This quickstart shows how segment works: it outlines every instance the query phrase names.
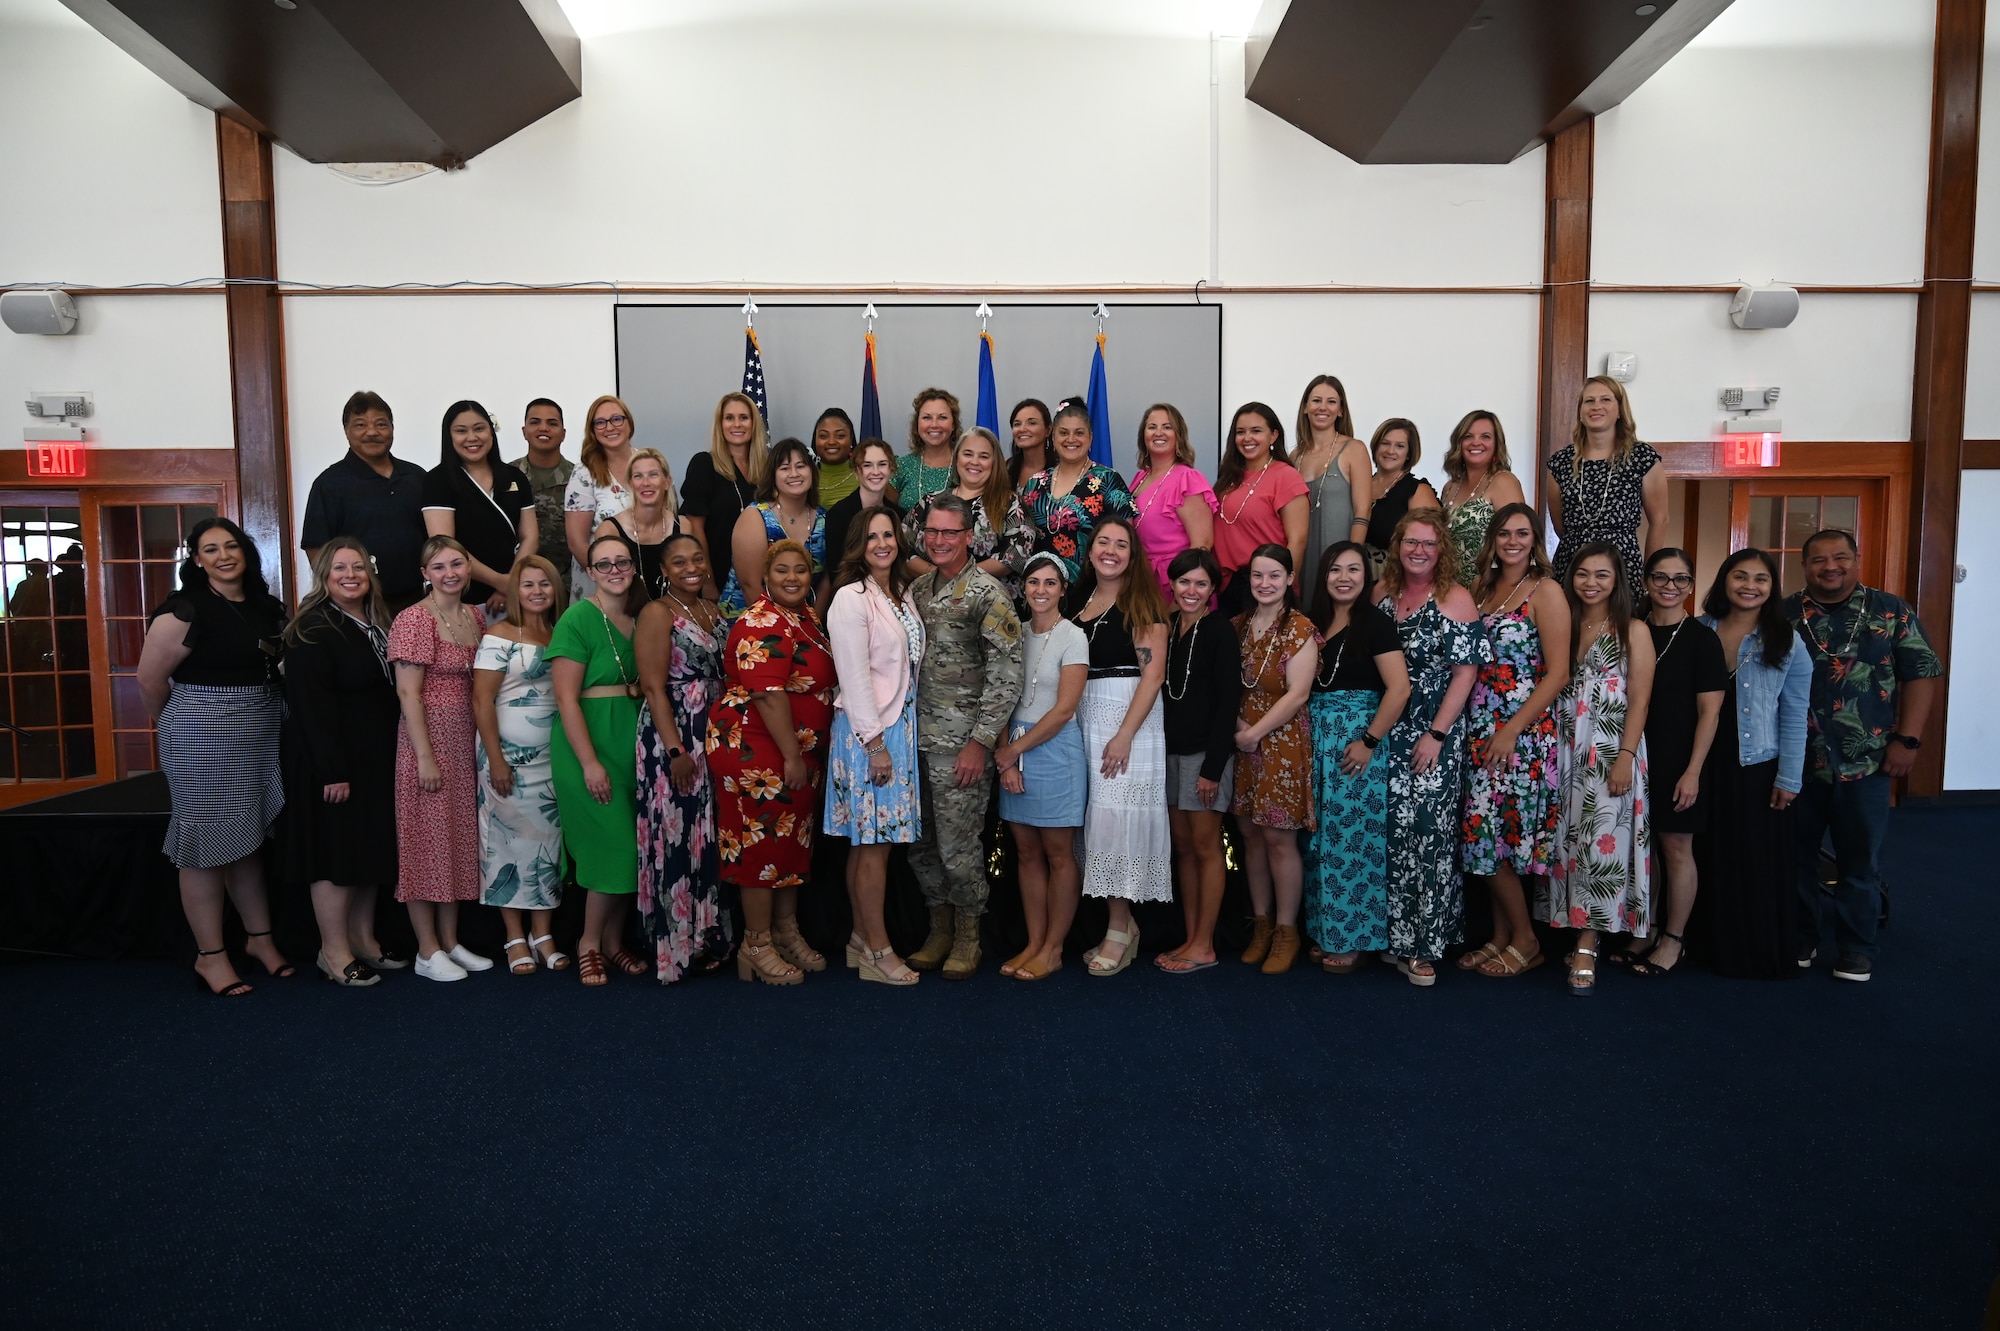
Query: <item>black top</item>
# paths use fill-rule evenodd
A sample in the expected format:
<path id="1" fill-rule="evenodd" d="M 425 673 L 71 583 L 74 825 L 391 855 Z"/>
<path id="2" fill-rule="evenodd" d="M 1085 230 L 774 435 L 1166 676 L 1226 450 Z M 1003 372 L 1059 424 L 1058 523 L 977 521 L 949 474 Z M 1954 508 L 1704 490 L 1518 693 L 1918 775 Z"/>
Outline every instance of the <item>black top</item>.
<path id="1" fill-rule="evenodd" d="M 825 540 L 825 563 L 830 574 L 836 577 L 844 559 L 849 528 L 864 506 L 861 493 L 857 490 L 831 507 L 827 512 L 824 528 Z M 900 520 L 904 511 L 899 505 L 885 496 L 881 505 Z"/>
<path id="2" fill-rule="evenodd" d="M 358 539 L 374 559 L 382 592 L 391 599 L 418 591 L 423 581 L 418 563 L 427 534 L 423 518 L 426 472 L 416 464 L 391 456 L 392 474 L 385 478 L 350 449 L 348 455 L 321 473 L 311 487 L 300 534 L 301 549 L 316 549 L 339 535 Z"/>
<path id="3" fill-rule="evenodd" d="M 387 657 L 387 632 L 356 621 L 330 602 L 322 602 L 300 615 L 301 641 L 284 648 L 285 680 L 289 714 L 305 747 L 307 762 L 319 784 L 351 782 L 361 776 L 380 776 L 380 754 L 393 755 L 399 705 Z"/>
<path id="4" fill-rule="evenodd" d="M 1379 655 L 1402 652 L 1400 636 L 1392 617 L 1373 605 L 1359 601 L 1351 610 L 1348 626 L 1322 647 L 1313 689 L 1316 694 L 1360 689 L 1382 694 L 1387 689 L 1375 659 Z"/>
<path id="5" fill-rule="evenodd" d="M 1094 620 L 1088 620 L 1074 615 L 1073 620 L 1086 635 L 1090 648 L 1088 678 L 1135 677 L 1141 673 L 1135 645 L 1123 612 L 1114 604 Z"/>
<path id="6" fill-rule="evenodd" d="M 176 683 L 215 687 L 252 687 L 274 682 L 285 614 L 283 605 L 274 596 L 249 594 L 243 602 L 231 602 L 207 587 L 181 590 L 168 597 L 150 619 L 169 614 L 189 625 L 183 641 L 191 653 L 171 674 Z"/>
<path id="7" fill-rule="evenodd" d="M 1387 549 L 1396 525 L 1409 510 L 1412 498 L 1422 481 L 1413 473 L 1408 473 L 1370 507 L 1365 540 L 1367 545 L 1383 550 Z"/>
<path id="8" fill-rule="evenodd" d="M 1164 684 L 1166 752 L 1173 755 L 1204 754 L 1200 776 L 1216 782 L 1236 750 L 1235 737 L 1242 685 L 1239 639 L 1228 619 L 1211 612 L 1185 634 L 1180 632 L 1181 615 L 1176 612 L 1169 636 L 1167 670 Z"/>
<path id="9" fill-rule="evenodd" d="M 1648 754 L 1652 823 L 1655 833 L 1703 831 L 1707 814 L 1706 781 L 1695 805 L 1686 810 L 1674 809 L 1673 791 L 1692 760 L 1697 719 L 1696 694 L 1725 691 L 1730 677 L 1718 634 L 1690 615 L 1678 625 L 1663 628 L 1646 622 L 1655 649 L 1656 661 L 1644 733 Z M 1718 724 L 1718 729 L 1735 724 L 1725 715 Z"/>
<path id="10" fill-rule="evenodd" d="M 712 457 L 704 451 L 690 459 L 682 485 L 680 512 L 687 517 L 703 519 L 711 571 L 716 587 L 726 584 L 733 565 L 733 530 L 741 511 L 755 501 L 755 485 L 740 477 L 733 480 L 724 477 L 717 471 Z"/>
<path id="11" fill-rule="evenodd" d="M 653 600 L 666 596 L 666 578 L 663 563 L 666 546 L 673 537 L 684 532 L 680 515 L 676 514 L 665 536 L 657 543 L 649 545 L 640 542 L 622 520 L 622 515 L 610 519 L 619 532 L 638 551 L 641 575 Z"/>
<path id="12" fill-rule="evenodd" d="M 498 571 L 512 568 L 520 543 L 519 521 L 522 511 L 534 508 L 534 490 L 524 474 L 511 465 L 491 458 L 493 493 L 489 496 L 456 459 L 427 472 L 423 489 L 425 510 L 452 510 L 456 538 L 482 563 Z M 462 603 L 485 603 L 497 589 L 474 579 L 461 594 Z"/>

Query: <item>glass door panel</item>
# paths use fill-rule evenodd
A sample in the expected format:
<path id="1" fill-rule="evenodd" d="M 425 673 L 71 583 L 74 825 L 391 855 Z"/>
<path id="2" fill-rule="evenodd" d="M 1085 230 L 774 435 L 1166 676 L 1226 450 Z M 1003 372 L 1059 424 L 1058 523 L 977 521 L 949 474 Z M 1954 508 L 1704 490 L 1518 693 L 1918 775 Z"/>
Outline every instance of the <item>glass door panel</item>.
<path id="1" fill-rule="evenodd" d="M 1862 578 L 1871 585 L 1881 586 L 1883 565 L 1882 526 L 1883 483 L 1875 480 L 1834 478 L 1737 482 L 1732 487 L 1732 548 L 1757 547 L 1772 553 L 1780 564 L 1782 592 L 1788 594 L 1803 590 L 1804 583 L 1801 553 L 1805 541 L 1818 530 L 1834 529 L 1853 533 L 1862 550 Z"/>
<path id="2" fill-rule="evenodd" d="M 0 494 L 0 631 L 5 643 L 0 688 L 4 695 L 4 729 L 0 729 L 0 782 L 15 786 L 86 781 L 98 775 L 89 622 L 87 616 L 88 587 L 79 502 L 76 492 L 43 491 Z"/>
<path id="3" fill-rule="evenodd" d="M 177 588 L 186 532 L 218 511 L 214 502 L 125 502 L 127 495 L 107 492 L 97 510 L 106 608 L 104 629 L 108 660 L 111 750 L 119 779 L 158 767 L 152 725 L 139 692 L 136 671 L 146 629 L 146 616 Z"/>

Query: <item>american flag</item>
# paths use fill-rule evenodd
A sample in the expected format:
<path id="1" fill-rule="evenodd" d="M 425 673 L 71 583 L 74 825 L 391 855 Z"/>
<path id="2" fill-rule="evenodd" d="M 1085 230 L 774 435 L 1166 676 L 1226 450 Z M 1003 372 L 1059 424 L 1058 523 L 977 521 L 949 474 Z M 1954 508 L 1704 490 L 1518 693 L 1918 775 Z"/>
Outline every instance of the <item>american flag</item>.
<path id="1" fill-rule="evenodd" d="M 741 392 L 754 402 L 768 428 L 768 407 L 765 382 L 760 349 L 753 329 L 746 327 L 745 357 L 742 378 Z"/>

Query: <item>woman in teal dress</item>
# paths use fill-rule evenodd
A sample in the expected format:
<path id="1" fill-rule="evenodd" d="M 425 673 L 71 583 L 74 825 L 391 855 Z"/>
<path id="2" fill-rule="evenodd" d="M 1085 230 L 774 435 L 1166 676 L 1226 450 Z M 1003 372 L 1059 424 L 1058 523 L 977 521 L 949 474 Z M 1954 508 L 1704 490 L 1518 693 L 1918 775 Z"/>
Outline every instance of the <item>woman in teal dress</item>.
<path id="1" fill-rule="evenodd" d="M 1305 931 L 1322 951 L 1322 969 L 1342 975 L 1356 967 L 1359 953 L 1388 948 L 1387 867 L 1388 758 L 1377 750 L 1402 714 L 1410 694 L 1409 676 L 1394 622 L 1365 599 L 1371 575 L 1365 546 L 1350 539 L 1331 544 L 1322 556 L 1313 587 L 1314 620 L 1321 647 L 1310 704 L 1313 749 L 1312 772 L 1318 817 L 1309 842 L 1305 904 Z"/>
<path id="2" fill-rule="evenodd" d="M 1465 708 L 1480 666 L 1491 660 L 1491 651 L 1470 592 L 1455 582 L 1456 558 L 1445 514 L 1434 507 L 1410 509 L 1393 530 L 1382 575 L 1380 609 L 1395 616 L 1411 682 L 1411 700 L 1383 746 L 1389 761 L 1388 951 L 1412 984 L 1427 988 L 1436 981 L 1435 963 L 1463 934 L 1463 895 L 1458 853 L 1464 792 Z"/>
<path id="3" fill-rule="evenodd" d="M 586 564 L 597 590 L 564 613 L 543 656 L 550 660 L 561 722 L 554 734 L 552 761 L 554 784 L 565 846 L 575 866 L 576 882 L 588 891 L 577 968 L 585 985 L 605 984 L 607 962 L 628 975 L 644 975 L 650 968 L 623 945 L 624 926 L 637 886 L 638 839 L 636 742 L 641 686 L 633 635 L 646 595 L 635 549 L 620 535 L 594 538 L 586 553 Z"/>

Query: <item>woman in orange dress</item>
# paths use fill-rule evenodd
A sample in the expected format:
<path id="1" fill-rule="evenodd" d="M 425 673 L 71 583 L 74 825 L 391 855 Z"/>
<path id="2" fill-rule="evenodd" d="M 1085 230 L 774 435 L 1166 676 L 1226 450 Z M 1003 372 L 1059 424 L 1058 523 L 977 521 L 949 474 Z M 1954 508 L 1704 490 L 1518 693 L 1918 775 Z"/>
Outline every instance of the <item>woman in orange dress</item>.
<path id="1" fill-rule="evenodd" d="M 1243 835 L 1246 874 L 1254 911 L 1252 939 L 1242 961 L 1260 965 L 1266 975 L 1288 971 L 1301 945 L 1297 925 L 1303 892 L 1303 868 L 1297 832 L 1315 827 L 1311 732 L 1307 711 L 1317 660 L 1317 638 L 1311 622 L 1293 606 L 1291 550 L 1281 544 L 1258 546 L 1243 568 L 1254 607 L 1233 621 L 1239 638 L 1242 691 L 1236 737 L 1238 751 L 1233 810 Z"/>
<path id="2" fill-rule="evenodd" d="M 826 959 L 808 946 L 798 931 L 798 887 L 808 881 L 836 676 L 825 633 L 812 607 L 813 563 L 804 546 L 790 539 L 770 545 L 763 560 L 765 592 L 733 623 L 724 652 L 725 693 L 710 713 L 706 749 L 717 800 L 716 822 L 722 880 L 740 890 L 746 929 L 737 957 L 739 977 L 775 984 L 799 984 L 805 970 L 823 970 Z"/>

